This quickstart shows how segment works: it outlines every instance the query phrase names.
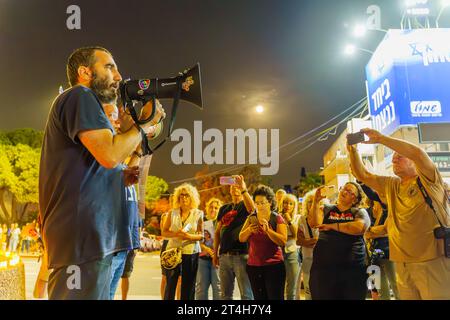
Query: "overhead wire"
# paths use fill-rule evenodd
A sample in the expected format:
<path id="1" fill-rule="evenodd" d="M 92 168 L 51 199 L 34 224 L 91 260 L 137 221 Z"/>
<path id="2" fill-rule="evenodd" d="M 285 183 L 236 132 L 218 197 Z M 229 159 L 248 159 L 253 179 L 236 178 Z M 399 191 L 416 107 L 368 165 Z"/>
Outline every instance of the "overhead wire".
<path id="1" fill-rule="evenodd" d="M 366 104 L 366 97 L 363 97 L 346 109 L 330 119 L 318 126 L 278 147 L 279 148 L 271 149 L 267 154 L 271 154 L 272 152 L 281 150 L 301 139 L 306 137 L 321 128 L 353 109 L 353 111 L 337 124 L 326 129 L 322 130 L 314 135 L 299 143 L 296 147 L 298 147 L 312 140 L 315 140 L 304 148 L 303 148 L 292 155 L 287 159 L 285 159 L 280 163 L 283 163 L 301 152 L 302 152 L 318 142 L 317 137 L 322 137 L 332 130 L 335 130 L 331 135 L 336 135 L 338 125 L 346 121 L 357 112 Z M 168 184 L 176 184 L 216 175 L 225 172 L 231 172 L 236 171 L 240 169 L 249 165 L 250 164 L 239 164 L 230 167 L 217 170 L 200 176 L 196 176 L 188 178 L 168 182 Z M 253 161 L 257 159 L 249 159 L 249 162 Z"/>

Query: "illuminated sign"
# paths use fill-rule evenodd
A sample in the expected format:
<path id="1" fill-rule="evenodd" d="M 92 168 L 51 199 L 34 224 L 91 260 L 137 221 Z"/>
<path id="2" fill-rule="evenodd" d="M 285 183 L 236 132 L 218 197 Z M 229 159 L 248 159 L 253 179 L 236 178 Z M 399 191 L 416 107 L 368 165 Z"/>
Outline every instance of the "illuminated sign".
<path id="1" fill-rule="evenodd" d="M 450 172 L 450 152 L 429 152 L 428 154 L 437 167 L 440 172 Z"/>
<path id="2" fill-rule="evenodd" d="M 385 134 L 389 135 L 402 126 L 420 123 L 450 122 L 450 91 L 447 86 L 450 81 L 450 29 L 414 29 L 412 30 L 389 30 L 384 39 L 377 48 L 366 67 L 366 82 L 369 106 L 373 127 Z"/>

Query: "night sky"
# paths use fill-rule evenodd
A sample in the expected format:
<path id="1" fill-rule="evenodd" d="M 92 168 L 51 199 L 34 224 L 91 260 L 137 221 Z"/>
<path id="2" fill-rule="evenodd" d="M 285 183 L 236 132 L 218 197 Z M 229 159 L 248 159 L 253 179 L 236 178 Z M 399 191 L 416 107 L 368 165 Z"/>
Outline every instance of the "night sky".
<path id="1" fill-rule="evenodd" d="M 203 111 L 181 102 L 175 128 L 185 128 L 193 132 L 193 120 L 203 121 L 203 129 L 263 128 L 280 130 L 280 145 L 323 123 L 365 96 L 364 67 L 370 56 L 361 52 L 350 58 L 342 54 L 345 43 L 353 41 L 350 25 L 366 19 L 366 8 L 372 3 L 382 7 L 382 28 L 400 28 L 401 1 L 387 0 L 354 0 L 350 1 L 300 0 L 154 0 L 147 1 L 123 0 L 94 1 L 35 0 L 0 0 L 0 131 L 26 127 L 43 130 L 51 103 L 58 93 L 59 85 L 66 87 L 65 62 L 74 48 L 89 45 L 101 45 L 112 51 L 123 78 L 144 78 L 172 76 L 197 62 L 201 63 L 204 106 Z M 296 185 L 302 165 L 309 171 L 318 170 L 322 165 L 322 155 L 333 141 L 318 143 L 288 161 L 282 161 L 303 147 L 295 144 L 280 151 L 280 172 L 272 178 L 276 187 L 286 184 Z M 195 172 L 203 169 L 201 165 L 173 165 L 169 154 L 177 142 L 169 142 L 154 155 L 151 172 L 169 182 L 194 176 Z M 72 3 L 81 7 L 81 30 L 68 30 L 66 26 L 67 8 Z M 373 50 L 384 36 L 381 32 L 370 32 L 364 40 L 356 40 L 358 46 Z M 254 107 L 260 103 L 267 109 L 263 115 L 255 114 Z M 163 101 L 166 110 L 170 113 L 171 101 Z M 224 166 L 212 166 L 209 171 L 226 168 Z"/>

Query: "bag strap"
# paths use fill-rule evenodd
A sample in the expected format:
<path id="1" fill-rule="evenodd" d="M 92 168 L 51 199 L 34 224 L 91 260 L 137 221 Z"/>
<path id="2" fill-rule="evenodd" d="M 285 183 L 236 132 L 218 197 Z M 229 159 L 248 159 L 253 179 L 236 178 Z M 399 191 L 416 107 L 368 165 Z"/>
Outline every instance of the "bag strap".
<path id="1" fill-rule="evenodd" d="M 305 219 L 308 232 L 311 239 L 314 238 L 313 235 L 311 227 L 309 225 L 307 217 Z"/>
<path id="2" fill-rule="evenodd" d="M 417 177 L 417 183 L 426 203 L 430 207 L 438 221 L 441 227 L 443 227 L 443 225 L 439 219 L 439 218 L 435 209 L 433 205 L 431 197 L 429 195 L 423 185 L 419 177 Z"/>
<path id="3" fill-rule="evenodd" d="M 277 217 L 278 215 L 272 212 L 271 211 L 270 220 L 269 218 L 269 223 L 274 231 L 278 230 L 277 229 Z"/>

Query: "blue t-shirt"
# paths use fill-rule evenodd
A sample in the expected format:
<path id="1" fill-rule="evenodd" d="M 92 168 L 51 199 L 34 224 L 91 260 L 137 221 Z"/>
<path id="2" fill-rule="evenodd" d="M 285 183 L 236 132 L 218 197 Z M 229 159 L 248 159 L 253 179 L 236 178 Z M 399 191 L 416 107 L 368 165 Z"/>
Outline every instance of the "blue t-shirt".
<path id="1" fill-rule="evenodd" d="M 136 190 L 134 186 L 128 186 L 130 187 L 125 187 L 126 199 L 127 210 L 127 214 L 129 218 L 129 229 L 131 240 L 132 246 L 128 249 L 140 249 L 140 236 L 139 229 L 142 225 L 141 220 L 138 209 L 138 205 L 137 196 Z"/>
<path id="2" fill-rule="evenodd" d="M 117 251 L 126 250 L 132 245 L 127 228 L 126 205 L 124 198 L 124 182 L 121 165 L 111 170 L 101 166 L 79 140 L 78 135 L 83 130 L 108 129 L 115 133 L 102 108 L 100 101 L 91 89 L 81 86 L 76 86 L 61 94 L 53 103 L 46 125 L 40 164 L 39 185 L 39 199 L 43 239 L 48 255 L 49 268 L 55 268 L 97 260 Z"/>

